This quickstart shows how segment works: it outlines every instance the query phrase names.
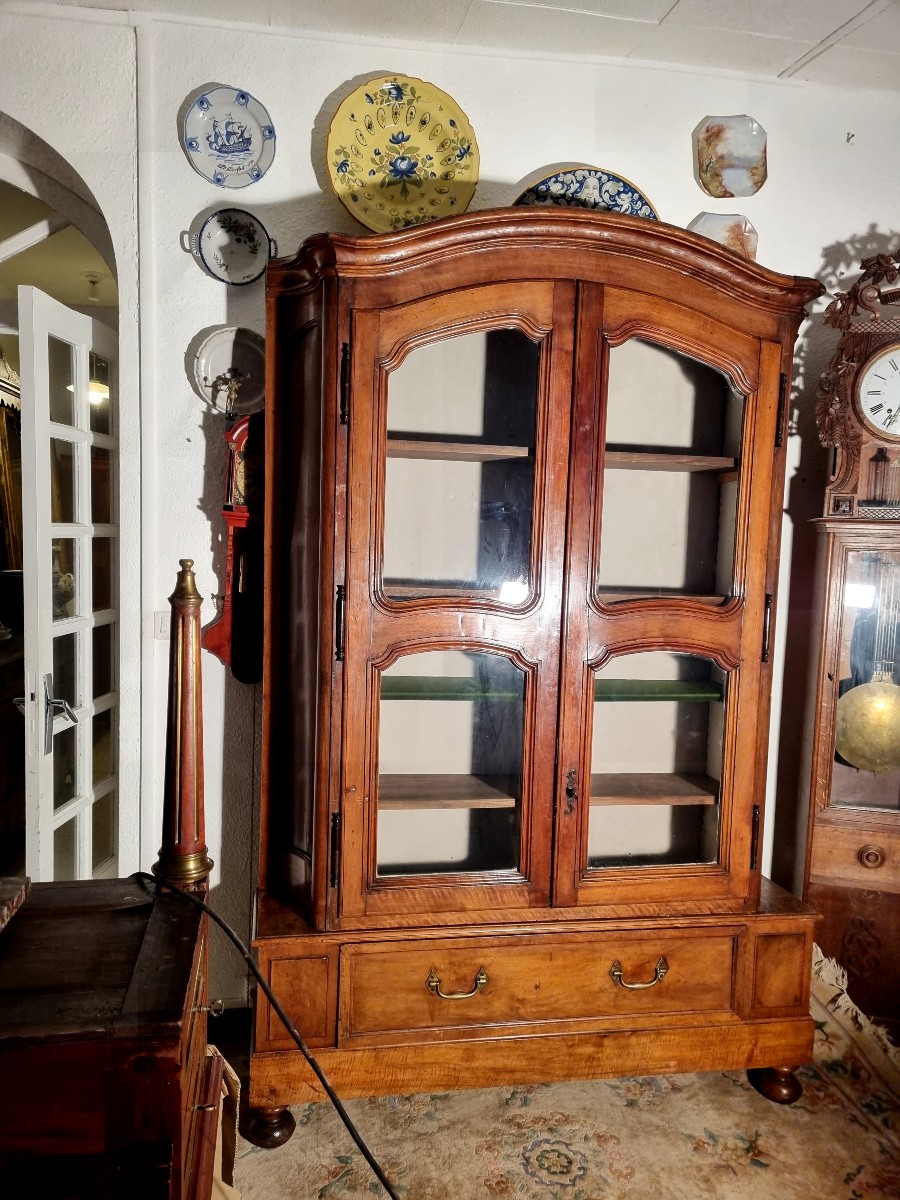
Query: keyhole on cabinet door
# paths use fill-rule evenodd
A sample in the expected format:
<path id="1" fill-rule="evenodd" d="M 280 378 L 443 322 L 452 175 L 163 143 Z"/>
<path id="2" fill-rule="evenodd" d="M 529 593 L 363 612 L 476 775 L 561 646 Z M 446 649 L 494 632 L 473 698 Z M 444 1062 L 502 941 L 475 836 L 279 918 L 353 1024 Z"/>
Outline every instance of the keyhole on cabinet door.
<path id="1" fill-rule="evenodd" d="M 567 771 L 565 792 L 566 800 L 565 815 L 571 815 L 574 811 L 577 799 L 577 788 L 576 783 L 577 773 L 575 769 Z"/>

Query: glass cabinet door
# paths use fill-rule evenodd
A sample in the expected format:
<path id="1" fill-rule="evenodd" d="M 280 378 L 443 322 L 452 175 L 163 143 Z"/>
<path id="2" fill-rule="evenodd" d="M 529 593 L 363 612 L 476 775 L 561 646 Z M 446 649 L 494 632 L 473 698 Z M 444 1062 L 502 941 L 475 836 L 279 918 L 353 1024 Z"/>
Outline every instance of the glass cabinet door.
<path id="1" fill-rule="evenodd" d="M 841 608 L 837 669 L 834 682 L 836 689 L 834 752 L 831 780 L 830 806 L 843 809 L 865 809 L 900 814 L 900 550 L 849 550 L 847 557 Z"/>
<path id="2" fill-rule="evenodd" d="M 517 870 L 519 862 L 525 673 L 501 655 L 447 650 L 405 655 L 380 675 L 379 754 L 376 869 L 378 877 Z"/>
<path id="3" fill-rule="evenodd" d="M 636 338 L 610 348 L 606 392 L 602 516 L 596 584 L 597 595 L 604 604 L 637 596 L 688 596 L 718 603 L 733 594 L 734 540 L 744 400 L 721 371 L 675 350 Z"/>
<path id="4" fill-rule="evenodd" d="M 530 595 L 535 441 L 540 345 L 519 329 L 498 329 L 460 334 L 414 347 L 387 378 L 387 449 L 383 554 L 383 588 L 385 597 L 393 601 L 430 596 L 496 598 L 506 603 L 519 604 Z"/>
<path id="5" fill-rule="evenodd" d="M 656 651 L 615 656 L 593 674 L 590 795 L 587 856 L 589 869 L 715 863 L 718 858 L 726 674 L 712 661 L 697 655 Z"/>

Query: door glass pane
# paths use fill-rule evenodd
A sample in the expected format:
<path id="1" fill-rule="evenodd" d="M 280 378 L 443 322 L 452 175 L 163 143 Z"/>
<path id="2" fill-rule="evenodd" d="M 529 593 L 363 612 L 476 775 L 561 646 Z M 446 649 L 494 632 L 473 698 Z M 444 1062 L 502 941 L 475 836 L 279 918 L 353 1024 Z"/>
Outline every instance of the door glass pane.
<path id="1" fill-rule="evenodd" d="M 54 539 L 52 546 L 52 574 L 51 578 L 53 613 L 54 620 L 65 619 L 76 614 L 76 544 L 75 539 Z"/>
<path id="2" fill-rule="evenodd" d="M 73 817 L 54 831 L 53 838 L 54 855 L 53 880 L 58 882 L 75 880 L 77 876 L 76 861 L 76 829 L 77 817 Z"/>
<path id="3" fill-rule="evenodd" d="M 111 405 L 110 384 L 110 367 L 105 358 L 92 351 L 89 358 L 90 366 L 89 393 L 90 414 L 89 419 L 91 432 L 106 434 L 111 433 L 110 409 Z"/>
<path id="4" fill-rule="evenodd" d="M 49 395 L 49 415 L 52 422 L 70 426 L 74 426 L 75 348 L 71 345 L 51 335 L 48 338 Z"/>
<path id="5" fill-rule="evenodd" d="M 77 640 L 82 634 L 71 633 L 53 638 L 53 692 L 54 698 L 66 700 L 73 708 L 81 703 L 80 690 L 76 685 Z"/>
<path id="6" fill-rule="evenodd" d="M 404 656 L 381 675 L 377 848 L 377 874 L 383 876 L 433 873 L 514 870 L 518 867 L 523 739 L 524 672 L 498 654 L 437 651 Z"/>
<path id="7" fill-rule="evenodd" d="M 387 455 L 385 488 L 384 591 L 392 600 L 431 595 L 489 595 L 515 605 L 529 596 L 535 439 L 540 346 L 518 330 L 502 329 L 456 336 L 413 349 L 388 378 Z"/>
<path id="8" fill-rule="evenodd" d="M 112 624 L 104 624 L 94 628 L 92 632 L 92 658 L 93 682 L 92 693 L 94 700 L 113 691 L 113 658 Z"/>
<path id="9" fill-rule="evenodd" d="M 852 551 L 848 553 L 841 620 L 839 669 L 836 677 L 835 744 L 830 803 L 835 806 L 900 812 L 900 551 Z"/>
<path id="10" fill-rule="evenodd" d="M 50 447 L 51 521 L 59 523 L 71 523 L 76 520 L 75 509 L 75 446 L 67 440 L 56 438 L 50 438 Z"/>
<path id="11" fill-rule="evenodd" d="M 107 710 L 94 716 L 92 722 L 92 745 L 93 749 L 92 782 L 95 786 L 112 773 L 113 727 L 113 710 Z"/>
<path id="12" fill-rule="evenodd" d="M 111 456 L 109 450 L 93 446 L 90 453 L 91 471 L 91 521 L 96 524 L 103 524 L 112 522 L 111 493 Z"/>
<path id="13" fill-rule="evenodd" d="M 92 871 L 96 872 L 99 867 L 108 862 L 114 855 L 116 846 L 115 831 L 116 810 L 115 793 L 110 792 L 94 802 L 92 809 Z M 115 867 L 111 865 L 109 875 L 115 875 Z"/>
<path id="14" fill-rule="evenodd" d="M 57 809 L 73 798 L 76 793 L 76 727 L 71 725 L 55 734 L 53 742 L 53 769 L 54 779 L 53 808 Z"/>
<path id="15" fill-rule="evenodd" d="M 601 599 L 608 602 L 633 596 L 689 595 L 723 599 L 732 595 L 737 488 L 744 399 L 721 372 L 690 357 L 661 346 L 635 339 L 610 349 L 608 382 L 602 518 L 597 589 Z"/>
<path id="16" fill-rule="evenodd" d="M 92 565 L 92 593 L 93 611 L 97 612 L 112 608 L 113 539 L 105 537 L 93 537 L 91 541 Z"/>
<path id="17" fill-rule="evenodd" d="M 725 673 L 710 660 L 696 655 L 657 651 L 614 657 L 595 673 L 592 742 L 588 863 L 592 868 L 712 863 L 717 861 L 724 725 Z"/>

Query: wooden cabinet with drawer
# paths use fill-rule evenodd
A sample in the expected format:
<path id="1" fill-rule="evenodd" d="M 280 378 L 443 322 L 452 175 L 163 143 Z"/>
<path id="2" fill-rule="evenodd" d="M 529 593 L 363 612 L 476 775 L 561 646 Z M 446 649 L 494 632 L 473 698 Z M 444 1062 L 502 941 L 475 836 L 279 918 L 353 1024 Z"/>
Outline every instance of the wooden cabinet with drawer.
<path id="1" fill-rule="evenodd" d="M 618 214 L 516 209 L 479 212 L 365 239 L 323 234 L 268 268 L 263 801 L 257 951 L 304 1020 L 328 1073 L 355 1093 L 543 1078 L 722 1065 L 788 1068 L 810 1055 L 812 1033 L 799 982 L 809 971 L 811 910 L 761 893 L 760 848 L 789 381 L 794 337 L 817 282 L 775 274 L 687 231 Z M 270 1110 L 313 1095 L 261 1000 L 251 1072 L 250 1103 Z"/>

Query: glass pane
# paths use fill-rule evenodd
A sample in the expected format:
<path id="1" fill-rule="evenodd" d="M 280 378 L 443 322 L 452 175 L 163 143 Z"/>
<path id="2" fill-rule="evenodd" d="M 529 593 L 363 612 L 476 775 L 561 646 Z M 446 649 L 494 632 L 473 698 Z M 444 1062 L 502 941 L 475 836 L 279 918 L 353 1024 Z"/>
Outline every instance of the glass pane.
<path id="1" fill-rule="evenodd" d="M 53 693 L 55 698 L 66 700 L 73 708 L 81 703 L 80 690 L 76 685 L 77 640 L 82 634 L 73 633 L 53 638 Z"/>
<path id="2" fill-rule="evenodd" d="M 91 519 L 94 524 L 109 524 L 112 520 L 111 493 L 111 455 L 109 450 L 91 446 Z"/>
<path id="3" fill-rule="evenodd" d="M 95 537 L 91 541 L 92 565 L 92 608 L 95 613 L 112 607 L 113 538 Z"/>
<path id="4" fill-rule="evenodd" d="M 111 403 L 109 362 L 94 352 L 90 353 L 89 404 L 89 423 L 92 432 L 107 434 L 111 433 L 110 409 Z"/>
<path id="5" fill-rule="evenodd" d="M 540 346 L 518 330 L 503 329 L 462 335 L 415 348 L 388 377 L 388 441 L 385 489 L 384 590 L 393 599 L 430 595 L 489 594 L 516 605 L 529 595 L 535 438 Z"/>
<path id="6" fill-rule="evenodd" d="M 55 620 L 64 619 L 76 614 L 76 543 L 74 539 L 55 539 L 52 544 L 52 592 L 53 616 Z"/>
<path id="7" fill-rule="evenodd" d="M 92 632 L 93 666 L 93 679 L 92 696 L 96 699 L 109 693 L 113 690 L 113 672 L 112 668 L 113 658 L 113 627 L 110 623 L 94 627 Z"/>
<path id="8" fill-rule="evenodd" d="M 606 602 L 634 595 L 690 595 L 725 598 L 732 595 L 738 472 L 744 401 L 721 372 L 675 351 L 635 339 L 610 349 L 607 397 L 606 444 L 598 592 Z"/>
<path id="9" fill-rule="evenodd" d="M 54 881 L 69 881 L 77 879 L 76 856 L 76 827 L 77 817 L 73 817 L 54 831 L 53 839 L 54 847 L 54 856 L 53 877 Z"/>
<path id="10" fill-rule="evenodd" d="M 50 438 L 50 447 L 51 521 L 61 523 L 71 523 L 75 521 L 75 446 L 65 439 Z"/>
<path id="11" fill-rule="evenodd" d="M 855 551 L 848 554 L 842 616 L 835 731 L 835 754 L 832 776 L 831 805 L 900 811 L 900 606 L 900 551 Z"/>
<path id="12" fill-rule="evenodd" d="M 73 346 L 51 335 L 48 339 L 49 397 L 49 415 L 52 422 L 72 426 L 74 425 L 75 350 Z"/>
<path id="13" fill-rule="evenodd" d="M 116 851 L 116 832 L 115 827 L 116 813 L 115 792 L 110 792 L 96 801 L 92 807 L 92 871 L 96 872 L 98 868 L 112 859 Z M 113 876 L 116 872 L 115 865 L 111 864 L 108 874 Z"/>
<path id="14" fill-rule="evenodd" d="M 111 775 L 113 770 L 113 710 L 107 710 L 94 716 L 92 722 L 92 745 L 93 749 L 92 770 L 92 784 L 96 785 Z"/>
<path id="15" fill-rule="evenodd" d="M 76 795 L 76 727 L 71 725 L 54 736 L 53 747 L 53 764 L 54 782 L 53 805 L 55 811 Z"/>
<path id="16" fill-rule="evenodd" d="M 614 657 L 595 673 L 593 715 L 588 866 L 609 867 L 712 863 L 717 861 L 724 725 L 725 674 L 712 661 L 698 656 L 662 651 Z"/>
<path id="17" fill-rule="evenodd" d="M 523 737 L 524 672 L 498 654 L 437 651 L 404 656 L 381 675 L 377 874 L 382 876 L 433 873 L 514 870 L 518 867 Z"/>

